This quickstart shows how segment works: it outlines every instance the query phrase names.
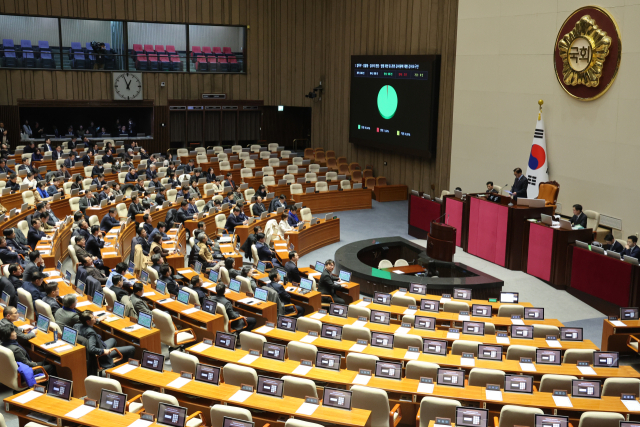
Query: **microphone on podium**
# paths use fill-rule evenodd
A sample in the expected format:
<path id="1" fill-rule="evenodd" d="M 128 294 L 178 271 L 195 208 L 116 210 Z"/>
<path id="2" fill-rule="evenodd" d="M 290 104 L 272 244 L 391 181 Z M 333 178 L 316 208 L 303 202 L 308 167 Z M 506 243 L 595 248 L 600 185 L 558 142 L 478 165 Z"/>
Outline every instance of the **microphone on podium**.
<path id="1" fill-rule="evenodd" d="M 437 222 L 443 217 L 446 215 L 448 220 L 449 214 L 445 212 L 444 214 L 443 214 L 439 217 L 433 220 L 432 222 Z M 445 219 L 445 224 L 447 224 L 448 225 L 446 221 Z"/>

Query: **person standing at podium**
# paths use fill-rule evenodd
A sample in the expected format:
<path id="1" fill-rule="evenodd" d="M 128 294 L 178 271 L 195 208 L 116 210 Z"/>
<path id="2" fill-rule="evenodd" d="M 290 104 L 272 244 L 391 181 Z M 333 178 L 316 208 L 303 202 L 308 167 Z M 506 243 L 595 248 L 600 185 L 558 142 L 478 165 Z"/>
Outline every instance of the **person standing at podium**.
<path id="1" fill-rule="evenodd" d="M 515 178 L 514 183 L 512 187 L 512 191 L 511 195 L 514 200 L 517 200 L 518 197 L 527 198 L 528 179 L 523 176 L 522 169 L 518 167 L 514 169 L 514 174 Z"/>
<path id="2" fill-rule="evenodd" d="M 577 226 L 579 225 L 583 227 L 581 228 L 587 228 L 587 216 L 581 211 L 583 210 L 582 205 L 578 204 L 574 204 L 576 205 L 573 205 L 573 214 L 574 214 L 570 220 L 571 225 L 573 226 Z"/>
<path id="3" fill-rule="evenodd" d="M 486 183 L 487 189 L 486 193 L 498 193 L 498 192 L 494 187 L 494 185 L 492 181 L 489 181 Z"/>

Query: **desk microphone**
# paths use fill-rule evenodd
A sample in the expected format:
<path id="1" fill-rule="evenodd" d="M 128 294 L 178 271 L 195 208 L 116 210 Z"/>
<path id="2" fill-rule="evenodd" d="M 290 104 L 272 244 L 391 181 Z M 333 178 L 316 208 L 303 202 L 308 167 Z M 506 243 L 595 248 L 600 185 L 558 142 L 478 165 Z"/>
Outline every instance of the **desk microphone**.
<path id="1" fill-rule="evenodd" d="M 433 222 L 435 221 L 436 222 L 446 215 L 447 216 L 447 220 L 448 220 L 449 216 L 449 214 L 445 212 L 444 214 L 432 221 Z M 445 220 L 445 224 L 448 225 L 447 221 Z"/>

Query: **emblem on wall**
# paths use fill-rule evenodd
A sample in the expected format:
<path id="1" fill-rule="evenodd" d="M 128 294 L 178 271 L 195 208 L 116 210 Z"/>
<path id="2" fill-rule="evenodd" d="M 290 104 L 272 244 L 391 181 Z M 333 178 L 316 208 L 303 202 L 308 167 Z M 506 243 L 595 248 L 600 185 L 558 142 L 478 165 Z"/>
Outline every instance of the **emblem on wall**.
<path id="1" fill-rule="evenodd" d="M 561 27 L 556 40 L 554 55 L 554 63 L 556 75 L 560 84 L 569 95 L 577 99 L 584 101 L 594 100 L 603 95 L 613 83 L 617 75 L 621 58 L 621 43 L 619 29 L 613 17 L 606 10 L 593 6 L 588 6 L 579 9 L 572 13 L 565 21 Z"/>

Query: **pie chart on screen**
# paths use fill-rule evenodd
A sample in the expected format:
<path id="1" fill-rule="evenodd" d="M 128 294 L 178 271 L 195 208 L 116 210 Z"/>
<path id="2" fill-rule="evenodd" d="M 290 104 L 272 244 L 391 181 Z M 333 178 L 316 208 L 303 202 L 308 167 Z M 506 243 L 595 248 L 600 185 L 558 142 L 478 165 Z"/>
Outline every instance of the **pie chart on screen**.
<path id="1" fill-rule="evenodd" d="M 394 88 L 390 85 L 385 85 L 379 91 L 377 99 L 377 103 L 378 109 L 381 115 L 385 119 L 391 119 L 395 114 L 397 109 L 398 103 L 398 99 L 397 94 Z"/>

